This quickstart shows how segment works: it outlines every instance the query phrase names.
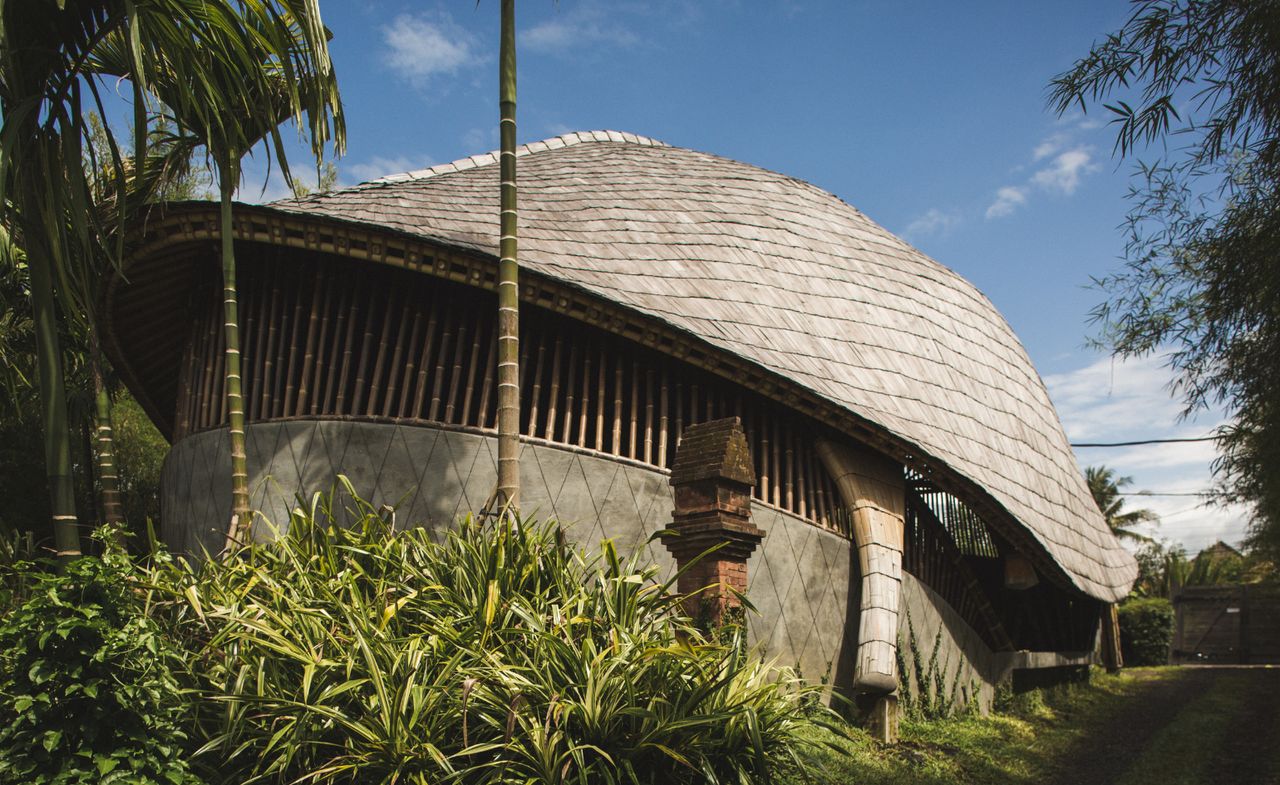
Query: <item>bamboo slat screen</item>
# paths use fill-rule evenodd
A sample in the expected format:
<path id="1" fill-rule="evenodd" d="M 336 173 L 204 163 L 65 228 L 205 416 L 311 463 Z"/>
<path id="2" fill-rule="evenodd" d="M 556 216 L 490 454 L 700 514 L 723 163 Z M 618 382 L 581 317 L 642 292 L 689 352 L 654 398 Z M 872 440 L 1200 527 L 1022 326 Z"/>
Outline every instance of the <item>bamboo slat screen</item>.
<path id="1" fill-rule="evenodd" d="M 904 523 L 903 569 L 916 577 L 940 595 L 994 649 L 1004 648 L 1006 641 L 988 594 L 988 590 L 970 568 L 966 556 L 941 518 L 923 495 L 911 489 L 908 493 Z M 999 564 L 998 552 L 981 558 Z"/>
<path id="2" fill-rule="evenodd" d="M 940 489 L 926 478 L 907 469 L 905 478 L 907 486 L 916 492 L 921 500 L 931 511 L 949 535 L 956 548 L 963 555 L 995 558 L 1001 555 L 986 524 L 978 514 L 956 497 Z"/>
<path id="3" fill-rule="evenodd" d="M 253 254 L 242 253 L 238 272 L 246 413 L 250 422 L 307 417 L 429 423 L 491 431 L 496 428 L 495 301 L 492 293 L 409 271 L 355 264 L 337 257 L 255 245 Z M 666 469 L 671 466 L 685 426 L 729 416 L 741 417 L 758 475 L 754 498 L 851 538 L 850 515 L 812 446 L 818 425 L 785 407 L 699 369 L 593 327 L 547 311 L 526 306 L 521 317 L 522 435 Z M 178 382 L 175 438 L 224 425 L 222 316 L 219 284 L 212 272 L 195 289 L 192 326 Z"/>

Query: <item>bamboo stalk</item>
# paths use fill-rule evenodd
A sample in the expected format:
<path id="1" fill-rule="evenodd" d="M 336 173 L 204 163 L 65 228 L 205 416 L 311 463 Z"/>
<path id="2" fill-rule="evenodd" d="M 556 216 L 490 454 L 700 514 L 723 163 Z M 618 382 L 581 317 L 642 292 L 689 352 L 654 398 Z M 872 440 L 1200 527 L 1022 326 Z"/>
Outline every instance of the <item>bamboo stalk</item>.
<path id="1" fill-rule="evenodd" d="M 547 412 L 547 419 L 543 437 L 554 442 L 554 434 L 557 411 L 557 402 L 559 391 L 559 380 L 563 338 L 557 334 L 555 343 L 551 373 L 551 380 L 550 395 Z"/>
<path id="2" fill-rule="evenodd" d="M 758 429 L 760 442 L 759 459 L 761 469 L 757 487 L 761 499 L 766 502 L 770 502 L 770 442 L 768 432 L 768 413 L 766 409 L 758 418 Z"/>
<path id="3" fill-rule="evenodd" d="M 810 484 L 808 480 L 809 467 L 808 458 L 808 451 L 802 447 L 798 450 L 797 461 L 798 466 L 797 479 L 797 493 L 800 518 L 808 518 L 811 510 L 811 506 L 808 491 Z"/>
<path id="4" fill-rule="evenodd" d="M 215 427 L 226 422 L 227 414 L 226 385 L 226 365 L 227 355 L 224 341 L 214 359 L 214 398 L 217 407 L 211 407 L 211 413 L 216 415 L 209 424 Z"/>
<path id="5" fill-rule="evenodd" d="M 464 396 L 462 402 L 460 423 L 464 425 L 472 424 L 470 417 L 474 390 L 475 378 L 480 361 L 479 354 L 481 349 L 483 332 L 482 323 L 476 326 L 473 337 L 473 343 L 468 366 L 466 370 L 466 380 Z"/>
<path id="6" fill-rule="evenodd" d="M 775 417 L 772 421 L 771 426 L 773 437 L 773 450 L 772 454 L 774 471 L 772 502 L 775 506 L 782 507 L 782 485 L 783 465 L 781 461 L 781 444 L 779 418 Z"/>
<path id="7" fill-rule="evenodd" d="M 370 358 L 373 353 L 372 348 L 376 337 L 375 329 L 378 312 L 375 307 L 377 302 L 375 293 L 371 292 L 368 300 L 369 306 L 365 315 L 364 333 L 357 361 L 351 410 L 352 414 L 358 414 L 362 411 L 367 389 L 366 376 Z M 385 306 L 382 311 L 384 323 L 391 310 Z"/>
<path id="8" fill-rule="evenodd" d="M 268 358 L 268 339 L 273 321 L 269 310 L 271 302 L 267 294 L 269 290 L 268 281 L 275 282 L 274 267 L 268 265 L 263 267 L 263 279 L 256 289 L 262 296 L 254 298 L 258 304 L 254 309 L 260 317 L 254 321 L 253 334 L 255 338 L 255 363 L 250 374 L 249 385 L 246 389 L 248 404 L 248 415 L 250 420 L 260 420 L 262 408 L 262 389 L 265 383 Z"/>
<path id="9" fill-rule="evenodd" d="M 413 321 L 409 339 L 405 349 L 407 360 L 402 374 L 404 383 L 401 390 L 400 400 L 397 409 L 397 417 L 402 419 L 406 416 L 409 404 L 414 392 L 414 385 L 417 378 L 416 370 L 418 366 L 416 360 L 419 353 L 415 350 L 419 345 L 424 317 L 424 310 L 420 307 L 415 307 Z M 415 300 L 415 306 L 419 305 Z M 397 364 L 393 362 L 393 367 Z"/>
<path id="10" fill-rule="evenodd" d="M 594 447 L 597 452 L 603 452 L 604 446 L 606 395 L 606 375 L 607 355 L 603 346 L 600 351 L 597 375 L 598 375 L 596 405 L 595 432 L 595 443 Z"/>
<path id="11" fill-rule="evenodd" d="M 275 379 L 275 353 L 279 351 L 275 344 L 280 332 L 280 270 L 273 265 L 271 279 L 271 300 L 266 323 L 266 345 L 262 350 L 262 377 L 257 396 L 257 407 L 253 419 L 267 420 L 271 415 L 271 387 Z"/>
<path id="12" fill-rule="evenodd" d="M 357 279 L 349 303 L 349 311 L 346 328 L 345 336 L 343 340 L 341 368 L 333 413 L 340 415 L 345 414 L 345 406 L 346 392 L 351 371 L 351 365 L 356 333 L 359 328 L 359 318 L 362 312 L 360 296 L 364 288 Z"/>
<path id="13" fill-rule="evenodd" d="M 540 332 L 538 340 L 538 347 L 536 364 L 530 401 L 530 409 L 527 433 L 530 438 L 536 436 L 539 412 L 541 389 L 547 338 L 545 332 Z"/>
<path id="14" fill-rule="evenodd" d="M 789 428 L 786 435 L 786 468 L 785 491 L 785 507 L 788 511 L 795 512 L 795 478 L 796 474 L 794 442 L 794 432 Z"/>
<path id="15" fill-rule="evenodd" d="M 471 326 L 462 320 L 456 336 L 453 369 L 450 376 L 448 393 L 445 403 L 444 422 L 452 424 L 456 422 L 454 418 L 459 390 L 464 372 L 467 344 L 467 335 Z"/>
<path id="16" fill-rule="evenodd" d="M 639 414 L 639 367 L 638 362 L 632 361 L 630 413 L 628 432 L 628 458 L 636 459 L 638 453 L 637 436 L 637 429 Z"/>
<path id="17" fill-rule="evenodd" d="M 242 315 L 241 333 L 243 340 L 240 362 L 241 370 L 241 381 L 242 405 L 246 422 L 250 420 L 250 411 L 253 398 L 253 386 L 256 375 L 253 371 L 252 363 L 254 358 L 252 352 L 254 332 L 257 322 L 254 317 L 254 305 L 256 298 L 252 294 L 258 290 L 255 284 L 255 276 L 251 274 L 246 278 L 249 282 L 248 286 L 244 287 L 249 294 L 247 300 L 241 303 L 240 311 Z"/>
<path id="18" fill-rule="evenodd" d="M 579 403 L 580 411 L 578 429 L 577 446 L 585 448 L 588 429 L 590 399 L 589 395 L 591 379 L 591 354 L 589 348 L 584 348 L 584 362 L 582 374 L 582 385 Z"/>
<path id="19" fill-rule="evenodd" d="M 331 277 L 326 280 L 319 335 L 317 343 L 313 377 L 310 386 L 312 392 L 309 413 L 313 416 L 324 411 L 324 392 L 323 387 L 326 376 L 331 377 L 333 369 L 325 364 L 325 350 L 330 341 L 330 330 L 331 316 L 334 306 L 335 292 L 338 288 Z M 327 269 L 326 265 L 318 269 Z"/>
<path id="20" fill-rule="evenodd" d="M 393 289 L 391 296 L 384 311 L 383 322 L 379 335 L 379 345 L 372 374 L 369 380 L 369 391 L 367 404 L 365 412 L 367 416 L 374 416 L 378 409 L 379 397 L 383 380 L 386 375 L 386 364 L 388 353 L 391 348 L 391 335 L 393 328 L 395 309 L 395 290 Z"/>
<path id="21" fill-rule="evenodd" d="M 662 372 L 660 398 L 660 414 L 658 460 L 659 468 L 666 468 L 668 464 L 668 400 L 669 378 L 667 365 L 663 363 Z"/>
<path id="22" fill-rule="evenodd" d="M 439 422 L 439 416 L 442 404 L 442 392 L 449 349 L 455 320 L 451 311 L 447 308 L 443 319 L 441 340 L 432 387 L 432 397 L 427 420 L 434 422 Z"/>
<path id="23" fill-rule="evenodd" d="M 415 419 L 421 419 L 425 414 L 423 406 L 426 398 L 429 372 L 438 320 L 436 306 L 439 300 L 433 296 L 429 301 L 430 314 L 427 327 L 422 346 L 422 351 L 418 366 L 417 380 L 415 386 L 414 397 L 410 416 Z"/>
<path id="24" fill-rule="evenodd" d="M 683 383 L 677 380 L 676 387 L 676 396 L 675 394 L 676 403 L 675 439 L 677 455 L 681 444 L 684 426 L 683 418 L 684 402 Z"/>
<path id="25" fill-rule="evenodd" d="M 293 411 L 297 374 L 305 304 L 303 298 L 301 288 L 297 288 L 294 303 L 293 321 L 291 326 L 288 350 L 288 360 L 283 401 L 279 416 L 286 416 Z"/>
<path id="26" fill-rule="evenodd" d="M 646 373 L 645 396 L 645 410 L 643 458 L 644 462 L 650 464 L 654 463 L 653 458 L 653 452 L 654 398 L 654 372 L 651 368 Z"/>
<path id="27" fill-rule="evenodd" d="M 184 344 L 184 355 L 175 410 L 175 428 L 174 439 L 175 443 L 190 432 L 191 422 L 191 415 L 190 411 L 192 378 L 195 371 L 194 342 L 196 338 L 196 326 L 199 322 L 193 322 L 189 328 L 187 338 Z"/>
<path id="28" fill-rule="evenodd" d="M 401 308 L 401 315 L 387 375 L 388 383 L 382 406 L 382 417 L 390 417 L 392 411 L 396 408 L 397 392 L 402 388 L 400 383 L 408 371 L 402 361 L 406 351 L 405 341 L 410 327 L 410 317 L 414 300 L 414 293 L 417 287 L 413 287 L 407 293 Z"/>
<path id="29" fill-rule="evenodd" d="M 699 421 L 697 416 L 699 408 L 698 399 L 699 387 L 696 383 L 690 385 L 689 426 L 697 425 Z"/>
<path id="30" fill-rule="evenodd" d="M 489 409 L 492 391 L 496 373 L 497 336 L 495 335 L 492 340 L 488 341 L 488 348 L 484 365 L 485 371 L 478 410 L 478 427 L 486 428 L 489 418 Z M 495 425 L 496 423 L 496 410 L 495 412 Z"/>
<path id="31" fill-rule="evenodd" d="M 612 432 L 612 455 L 621 456 L 621 422 L 623 402 L 623 362 L 620 352 L 615 363 L 615 377 L 614 400 Z"/>
<path id="32" fill-rule="evenodd" d="M 323 284 L 321 272 L 321 268 L 317 268 L 314 275 L 314 284 L 310 307 L 303 359 L 296 406 L 295 410 L 286 409 L 286 414 L 300 415 L 304 413 L 309 392 L 309 381 L 313 368 L 315 357 L 315 341 L 318 335 L 319 327 L 319 317 L 323 292 Z"/>
<path id="33" fill-rule="evenodd" d="M 519 453 L 520 403 L 519 358 L 519 312 L 517 214 L 516 95 L 517 72 L 516 65 L 515 0 L 502 0 L 500 32 L 500 209 L 499 266 L 497 280 L 498 320 L 497 332 L 498 352 L 498 455 L 496 501 L 508 514 L 518 512 L 520 484 L 518 457 Z"/>
<path id="34" fill-rule="evenodd" d="M 572 431 L 574 416 L 575 397 L 574 390 L 575 372 L 579 350 L 576 341 L 571 348 L 566 376 L 565 390 L 566 394 L 565 407 L 563 417 L 563 425 L 561 441 L 565 444 L 573 444 Z"/>

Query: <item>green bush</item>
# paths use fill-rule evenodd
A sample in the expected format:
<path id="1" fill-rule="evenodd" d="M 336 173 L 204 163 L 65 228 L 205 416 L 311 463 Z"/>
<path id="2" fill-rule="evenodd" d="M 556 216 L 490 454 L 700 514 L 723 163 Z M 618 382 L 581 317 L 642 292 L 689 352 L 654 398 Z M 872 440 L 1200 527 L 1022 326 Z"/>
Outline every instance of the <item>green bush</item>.
<path id="1" fill-rule="evenodd" d="M 173 672 L 184 668 L 181 655 L 145 611 L 149 594 L 139 579 L 142 573 L 117 545 L 108 545 L 102 558 L 83 558 L 57 574 L 49 563 L 23 559 L 19 548 L 5 547 L 6 562 L 0 566 L 0 597 L 6 605 L 0 613 L 0 783 L 109 783 L 186 785 L 200 782 L 188 769 L 184 727 L 189 716 L 189 697 L 182 693 Z"/>
<path id="2" fill-rule="evenodd" d="M 1130 666 L 1165 665 L 1168 661 L 1174 621 L 1174 613 L 1171 603 L 1163 598 L 1152 597 L 1129 600 L 1121 604 L 1118 610 L 1122 652 L 1125 664 Z"/>
<path id="3" fill-rule="evenodd" d="M 198 723 L 206 743 L 197 759 L 211 781 L 290 783 L 623 783 L 763 782 L 782 767 L 798 765 L 797 754 L 815 725 L 803 706 L 813 693 L 792 675 L 748 655 L 740 627 L 703 636 L 652 570 L 621 561 L 608 541 L 591 559 L 568 546 L 555 524 L 464 521 L 437 543 L 423 528 L 393 532 L 388 521 L 352 494 L 354 528 L 338 528 L 323 496 L 295 512 L 287 534 L 274 543 L 255 545 L 190 571 L 174 564 L 157 580 L 170 590 L 162 611 L 190 654 L 189 678 L 207 694 Z"/>

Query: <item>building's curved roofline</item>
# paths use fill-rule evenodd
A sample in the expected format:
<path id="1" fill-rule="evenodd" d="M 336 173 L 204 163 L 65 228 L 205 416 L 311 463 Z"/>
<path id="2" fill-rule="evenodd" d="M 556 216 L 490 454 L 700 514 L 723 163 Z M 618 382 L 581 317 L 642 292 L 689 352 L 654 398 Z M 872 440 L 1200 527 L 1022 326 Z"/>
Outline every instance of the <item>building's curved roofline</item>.
<path id="1" fill-rule="evenodd" d="M 964 279 L 917 251 L 832 195 L 799 180 L 720 157 L 613 130 L 569 134 L 521 146 L 521 264 L 525 270 L 643 315 L 797 386 L 813 397 L 882 432 L 885 443 L 913 453 L 919 464 L 951 476 L 968 502 L 1017 524 L 1071 584 L 1096 599 L 1115 602 L 1126 594 L 1137 570 L 1131 556 L 1119 545 L 1093 504 L 1046 391 L 1019 341 L 986 297 Z M 336 191 L 249 210 L 359 225 L 496 258 L 497 155 L 489 153 Z"/>

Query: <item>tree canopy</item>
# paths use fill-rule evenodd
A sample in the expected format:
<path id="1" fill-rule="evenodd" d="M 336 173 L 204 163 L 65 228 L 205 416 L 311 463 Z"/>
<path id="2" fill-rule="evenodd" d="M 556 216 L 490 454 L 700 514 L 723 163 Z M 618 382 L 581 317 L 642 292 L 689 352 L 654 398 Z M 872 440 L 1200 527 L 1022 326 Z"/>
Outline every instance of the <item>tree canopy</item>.
<path id="1" fill-rule="evenodd" d="M 1118 476 L 1114 470 L 1105 466 L 1091 466 L 1086 469 L 1087 485 L 1094 500 L 1111 530 L 1118 538 L 1138 542 L 1150 542 L 1151 538 L 1135 529 L 1138 524 L 1147 523 L 1158 523 L 1159 519 L 1155 512 L 1148 509 L 1126 510 L 1123 489 L 1132 483 L 1132 478 Z"/>
<path id="2" fill-rule="evenodd" d="M 1139 157 L 1130 197 L 1124 270 L 1097 281 L 1106 298 L 1093 313 L 1102 330 L 1096 340 L 1120 355 L 1137 356 L 1165 351 L 1187 414 L 1212 405 L 1223 405 L 1229 422 L 1219 430 L 1220 457 L 1214 465 L 1222 501 L 1252 504 L 1251 544 L 1280 553 L 1280 407 L 1275 391 L 1280 388 L 1280 167 L 1280 4 L 1267 0 L 1135 0 L 1129 21 L 1051 83 L 1050 103 L 1059 113 L 1102 106 L 1117 127 L 1115 150 L 1121 157 Z"/>

